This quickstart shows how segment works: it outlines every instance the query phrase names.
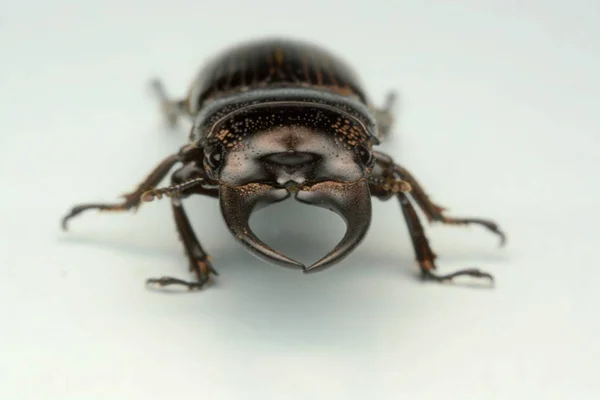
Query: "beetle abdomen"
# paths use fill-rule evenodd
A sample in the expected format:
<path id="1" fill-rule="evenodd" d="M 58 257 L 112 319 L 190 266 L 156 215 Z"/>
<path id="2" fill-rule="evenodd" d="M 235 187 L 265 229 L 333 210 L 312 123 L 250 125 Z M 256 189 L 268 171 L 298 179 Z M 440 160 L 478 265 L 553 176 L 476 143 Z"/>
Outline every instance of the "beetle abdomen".
<path id="1" fill-rule="evenodd" d="M 205 101 L 223 95 L 263 88 L 298 87 L 312 87 L 347 96 L 356 96 L 366 104 L 365 95 L 353 70 L 341 60 L 325 50 L 313 45 L 298 41 L 272 39 L 246 43 L 225 51 L 205 67 L 192 87 L 188 99 L 191 113 L 195 114 Z"/>

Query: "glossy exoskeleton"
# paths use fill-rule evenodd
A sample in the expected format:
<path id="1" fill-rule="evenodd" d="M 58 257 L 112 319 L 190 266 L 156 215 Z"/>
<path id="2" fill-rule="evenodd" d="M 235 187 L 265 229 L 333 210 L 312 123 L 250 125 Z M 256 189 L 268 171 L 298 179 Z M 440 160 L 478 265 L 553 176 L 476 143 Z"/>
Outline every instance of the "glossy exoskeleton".
<path id="1" fill-rule="evenodd" d="M 182 285 L 190 289 L 200 289 L 215 273 L 210 258 L 197 239 L 182 205 L 181 199 L 194 194 L 218 198 L 225 222 L 236 239 L 255 255 L 273 263 L 310 272 L 321 270 L 337 263 L 352 252 L 365 236 L 371 222 L 371 197 L 387 200 L 394 197 L 398 200 L 407 223 L 422 276 L 435 281 L 445 281 L 463 275 L 493 279 L 490 274 L 474 269 L 465 269 L 446 275 L 437 275 L 434 255 L 410 198 L 419 206 L 430 221 L 456 225 L 478 224 L 498 234 L 503 242 L 505 237 L 494 222 L 473 218 L 454 218 L 446 215 L 443 208 L 432 202 L 412 175 L 389 157 L 372 149 L 386 138 L 392 124 L 393 94 L 384 107 L 375 107 L 367 98 L 353 70 L 334 55 L 314 45 L 294 40 L 273 39 L 250 42 L 228 49 L 206 65 L 192 85 L 186 98 L 181 100 L 169 100 L 159 80 L 152 83 L 160 98 L 166 118 L 173 125 L 179 116 L 187 116 L 194 122 L 188 142 L 176 153 L 165 158 L 134 191 L 126 195 L 124 202 L 111 204 L 84 204 L 75 206 L 63 220 L 64 229 L 68 220 L 88 209 L 123 211 L 137 208 L 142 202 L 165 196 L 170 198 L 176 226 L 182 240 L 195 280 L 189 281 L 168 277 L 149 279 L 148 283 L 160 286 Z M 309 267 L 282 254 L 260 241 L 249 227 L 250 215 L 258 209 L 290 197 L 301 202 L 330 209 L 344 218 L 348 229 L 338 245 L 328 254 Z M 171 186 L 159 189 L 155 188 L 177 164 L 182 166 L 171 175 Z"/>

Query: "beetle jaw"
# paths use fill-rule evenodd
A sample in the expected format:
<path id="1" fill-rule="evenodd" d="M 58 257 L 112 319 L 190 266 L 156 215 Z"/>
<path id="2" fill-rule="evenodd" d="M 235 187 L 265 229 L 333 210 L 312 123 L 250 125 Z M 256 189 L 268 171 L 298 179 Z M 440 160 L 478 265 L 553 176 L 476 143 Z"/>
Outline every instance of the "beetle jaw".
<path id="1" fill-rule="evenodd" d="M 220 200 L 221 212 L 230 231 L 242 245 L 254 255 L 263 260 L 277 265 L 297 269 L 302 269 L 305 273 L 320 271 L 336 264 L 350 254 L 363 240 L 369 228 L 371 219 L 371 202 L 368 184 L 365 178 L 355 182 L 340 182 L 328 181 L 315 184 L 311 186 L 298 186 L 279 188 L 261 183 L 252 183 L 240 186 L 220 185 Z M 329 209 L 339 215 L 345 220 L 347 227 L 344 237 L 327 255 L 311 265 L 307 266 L 284 255 L 273 249 L 258 238 L 250 228 L 249 221 L 252 214 L 262 208 L 289 198 L 293 192 L 298 202 Z"/>
<path id="2" fill-rule="evenodd" d="M 362 179 L 356 182 L 340 182 L 328 181 L 313 185 L 310 190 L 297 191 L 296 198 L 300 202 L 331 210 L 343 218 L 347 226 L 346 233 L 339 243 L 326 255 L 310 266 L 304 269 L 304 273 L 320 271 L 336 264 L 349 255 L 361 243 L 369 229 L 371 220 L 371 201 L 368 183 L 366 179 Z"/>

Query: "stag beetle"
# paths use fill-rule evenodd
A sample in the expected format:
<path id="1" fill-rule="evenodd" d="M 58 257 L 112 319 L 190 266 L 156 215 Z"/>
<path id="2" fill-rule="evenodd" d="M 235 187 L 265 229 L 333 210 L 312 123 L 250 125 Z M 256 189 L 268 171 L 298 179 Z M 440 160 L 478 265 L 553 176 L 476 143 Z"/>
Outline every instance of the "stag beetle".
<path id="1" fill-rule="evenodd" d="M 393 122 L 391 111 L 395 96 L 391 93 L 383 107 L 374 107 L 368 99 L 354 71 L 336 55 L 311 43 L 296 40 L 264 39 L 248 42 L 229 48 L 205 65 L 193 83 L 185 100 L 171 100 L 159 80 L 152 81 L 166 118 L 173 125 L 181 115 L 194 121 L 188 141 L 178 152 L 165 158 L 134 191 L 126 195 L 122 203 L 91 203 L 74 206 L 61 223 L 66 230 L 68 220 L 87 210 L 122 211 L 136 209 L 143 202 L 164 197 L 170 198 L 177 230 L 180 236 L 195 279 L 187 281 L 171 277 L 148 279 L 146 283 L 158 286 L 181 285 L 191 290 L 199 289 L 217 273 L 192 229 L 181 200 L 195 194 L 218 198 L 223 217 L 231 233 L 252 253 L 268 262 L 309 272 L 320 271 L 337 263 L 350 254 L 364 238 L 371 222 L 371 196 L 383 200 L 397 197 L 408 226 L 422 277 L 433 281 L 446 281 L 464 275 L 494 280 L 491 275 L 477 269 L 466 269 L 445 275 L 436 275 L 435 255 L 431 249 L 411 199 L 420 207 L 430 222 L 458 225 L 478 224 L 499 235 L 503 244 L 505 236 L 493 221 L 475 218 L 454 218 L 446 215 L 443 208 L 433 203 L 409 171 L 373 148 L 387 137 Z M 313 265 L 306 266 L 278 252 L 260 240 L 249 227 L 250 215 L 258 209 L 293 196 L 300 202 L 332 210 L 346 221 L 347 231 L 337 246 Z M 155 188 L 177 163 L 183 165 L 171 175 L 171 186 Z"/>

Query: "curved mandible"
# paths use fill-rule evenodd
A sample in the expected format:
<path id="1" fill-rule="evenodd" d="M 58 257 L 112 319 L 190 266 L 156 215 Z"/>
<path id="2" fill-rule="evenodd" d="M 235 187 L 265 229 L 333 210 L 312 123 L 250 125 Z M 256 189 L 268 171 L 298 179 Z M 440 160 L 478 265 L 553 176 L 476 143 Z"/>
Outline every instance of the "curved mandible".
<path id="1" fill-rule="evenodd" d="M 304 272 L 314 272 L 322 270 L 337 263 L 350 254 L 363 240 L 369 228 L 371 220 L 371 198 L 367 180 L 363 179 L 359 181 L 350 183 L 329 181 L 316 184 L 306 191 L 297 192 L 296 199 L 301 202 L 329 209 L 339 215 L 345 220 L 347 227 L 345 235 L 334 249 L 325 256 L 310 266 L 306 268 Z"/>

